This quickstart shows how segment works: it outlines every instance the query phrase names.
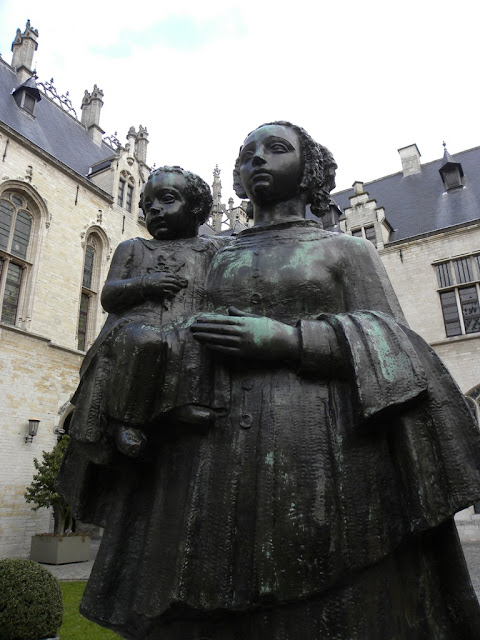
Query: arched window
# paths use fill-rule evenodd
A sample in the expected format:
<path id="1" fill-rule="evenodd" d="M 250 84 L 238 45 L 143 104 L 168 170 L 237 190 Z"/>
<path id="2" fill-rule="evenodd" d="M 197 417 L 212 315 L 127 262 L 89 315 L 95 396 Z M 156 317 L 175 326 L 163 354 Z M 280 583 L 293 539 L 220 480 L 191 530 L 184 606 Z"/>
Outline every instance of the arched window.
<path id="1" fill-rule="evenodd" d="M 34 216 L 27 200 L 21 194 L 11 191 L 5 191 L 0 196 L 0 302 L 1 308 L 0 321 L 14 326 L 18 319 L 19 311 L 26 275 L 31 264 L 30 260 L 32 231 L 34 220 Z"/>
<path id="2" fill-rule="evenodd" d="M 100 282 L 100 269 L 103 244 L 99 235 L 93 232 L 88 235 L 85 247 L 82 282 L 77 334 L 77 348 L 82 351 L 86 351 L 95 338 L 96 319 L 98 304 L 98 297 Z"/>

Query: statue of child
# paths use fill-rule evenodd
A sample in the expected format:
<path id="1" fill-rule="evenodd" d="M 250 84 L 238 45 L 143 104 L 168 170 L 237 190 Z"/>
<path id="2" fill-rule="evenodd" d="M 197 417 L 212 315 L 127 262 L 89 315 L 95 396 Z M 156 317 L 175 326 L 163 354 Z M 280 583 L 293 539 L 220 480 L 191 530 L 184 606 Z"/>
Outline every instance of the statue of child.
<path id="1" fill-rule="evenodd" d="M 101 298 L 103 307 L 109 314 L 105 326 L 87 354 L 81 369 L 81 381 L 72 402 L 76 406 L 69 431 L 92 461 L 106 464 L 111 458 L 114 448 L 131 457 L 138 457 L 145 448 L 147 440 L 146 431 L 162 417 L 168 423 L 168 415 L 175 411 L 176 423 L 208 425 L 215 413 L 211 398 L 211 385 L 203 385 L 207 353 L 195 347 L 188 328 L 181 324 L 202 308 L 207 270 L 214 255 L 228 240 L 211 236 L 197 237 L 199 227 L 208 217 L 213 203 L 209 186 L 198 176 L 175 166 L 158 168 L 150 175 L 145 187 L 141 204 L 152 239 L 135 238 L 122 242 L 116 249 Z M 181 357 L 188 341 L 188 363 Z"/>

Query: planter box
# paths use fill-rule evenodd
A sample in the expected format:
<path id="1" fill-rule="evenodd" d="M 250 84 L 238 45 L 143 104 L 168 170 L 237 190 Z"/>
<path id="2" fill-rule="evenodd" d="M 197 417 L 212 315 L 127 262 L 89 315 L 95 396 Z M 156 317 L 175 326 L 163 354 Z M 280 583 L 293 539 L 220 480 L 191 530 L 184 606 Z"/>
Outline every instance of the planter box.
<path id="1" fill-rule="evenodd" d="M 59 565 L 57 564 L 63 564 L 88 561 L 90 558 L 90 536 L 42 536 L 40 535 L 31 537 L 31 546 L 30 559 L 42 563 Z"/>

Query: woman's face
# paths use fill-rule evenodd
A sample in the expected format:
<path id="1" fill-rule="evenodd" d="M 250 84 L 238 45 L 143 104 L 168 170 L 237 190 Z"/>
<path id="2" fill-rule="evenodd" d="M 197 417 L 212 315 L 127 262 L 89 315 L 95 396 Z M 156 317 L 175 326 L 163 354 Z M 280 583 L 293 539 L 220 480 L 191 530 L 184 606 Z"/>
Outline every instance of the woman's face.
<path id="1" fill-rule="evenodd" d="M 257 204 L 281 202 L 296 195 L 303 171 L 303 157 L 300 140 L 295 131 L 289 127 L 278 125 L 265 125 L 251 133 L 245 141 L 240 153 L 240 163 L 239 167 L 240 175 L 244 189 L 251 201 Z"/>

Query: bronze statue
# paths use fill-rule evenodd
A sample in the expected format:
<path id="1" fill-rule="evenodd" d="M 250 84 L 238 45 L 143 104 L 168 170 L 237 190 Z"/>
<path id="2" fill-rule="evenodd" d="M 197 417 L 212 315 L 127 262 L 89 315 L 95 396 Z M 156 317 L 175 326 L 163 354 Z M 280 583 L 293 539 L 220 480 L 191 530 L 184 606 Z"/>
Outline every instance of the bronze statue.
<path id="1" fill-rule="evenodd" d="M 311 139 L 304 130 L 285 121 L 259 126 L 243 143 L 234 173 L 237 193 L 253 202 L 254 225 L 214 255 L 206 283 L 207 310 L 185 325 L 205 351 L 193 380 L 201 379 L 227 400 L 206 429 L 175 430 L 175 415 L 170 430 L 150 429 L 141 459 L 126 456 L 104 465 L 83 462 L 74 440 L 62 476 L 79 516 L 107 527 L 81 607 L 84 615 L 132 640 L 387 640 L 470 640 L 480 637 L 480 613 L 451 516 L 480 497 L 480 446 L 477 428 L 459 389 L 431 348 L 407 326 L 374 245 L 359 238 L 324 231 L 321 223 L 304 219 L 307 204 L 319 217 L 327 209 L 336 166 L 329 151 Z M 188 353 L 191 343 L 182 335 L 182 377 L 192 375 Z M 163 340 L 174 343 L 178 336 L 175 328 Z"/>
<path id="2" fill-rule="evenodd" d="M 150 174 L 143 193 L 141 205 L 145 213 L 145 223 L 153 239 L 136 238 L 122 242 L 115 252 L 102 295 L 102 304 L 109 316 L 99 336 L 88 352 L 82 365 L 80 385 L 72 401 L 76 408 L 70 426 L 70 434 L 90 460 L 104 464 L 111 461 L 117 450 L 133 458 L 140 456 L 147 443 L 147 430 L 158 422 L 165 427 L 174 417 L 188 423 L 208 424 L 215 410 L 209 404 L 210 394 L 204 391 L 202 382 L 190 372 L 187 391 L 182 382 L 172 384 L 181 354 L 172 354 L 172 347 L 165 338 L 165 327 L 177 326 L 176 342 L 184 349 L 188 339 L 191 364 L 197 363 L 199 372 L 201 352 L 181 322 L 202 308 L 206 272 L 213 256 L 226 240 L 209 237 L 197 237 L 199 227 L 208 217 L 212 204 L 210 188 L 201 178 L 178 167 L 163 167 Z"/>

